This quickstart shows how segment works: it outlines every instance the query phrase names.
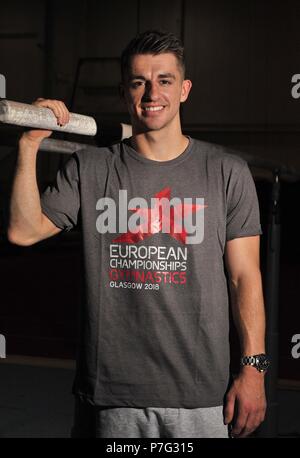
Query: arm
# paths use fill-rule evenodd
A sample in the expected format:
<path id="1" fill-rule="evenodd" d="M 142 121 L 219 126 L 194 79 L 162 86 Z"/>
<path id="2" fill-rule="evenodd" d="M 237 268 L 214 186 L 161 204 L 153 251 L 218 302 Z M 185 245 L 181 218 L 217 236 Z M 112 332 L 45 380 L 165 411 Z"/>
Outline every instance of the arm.
<path id="1" fill-rule="evenodd" d="M 33 130 L 24 133 L 19 140 L 19 145 L 16 169 L 12 189 L 10 205 L 10 218 L 8 230 L 8 239 L 15 244 L 27 246 L 54 235 L 62 230 L 53 224 L 42 212 L 40 202 L 40 198 L 36 176 L 36 159 L 39 147 L 42 140 L 51 135 L 51 131 L 45 130 Z M 48 100 L 38 99 L 35 105 L 51 108 L 56 116 L 59 123 L 63 124 L 68 122 L 69 113 L 62 102 Z"/>
<path id="2" fill-rule="evenodd" d="M 261 275 L 259 265 L 259 236 L 243 237 L 227 241 L 225 255 L 226 266 L 228 271 L 233 317 L 240 339 L 242 355 L 253 355 L 265 352 L 265 317 L 262 286 Z M 257 371 L 254 367 L 244 366 L 235 380 L 227 395 L 224 413 L 226 425 L 233 422 L 232 434 L 239 437 L 243 437 L 254 431 L 264 419 L 266 407 L 264 384 L 264 374 Z"/>

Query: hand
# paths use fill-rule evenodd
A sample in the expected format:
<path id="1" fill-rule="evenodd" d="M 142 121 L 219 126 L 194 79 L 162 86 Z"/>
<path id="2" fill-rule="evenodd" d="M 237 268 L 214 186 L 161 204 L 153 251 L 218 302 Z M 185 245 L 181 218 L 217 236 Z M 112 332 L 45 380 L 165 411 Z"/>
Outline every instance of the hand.
<path id="1" fill-rule="evenodd" d="M 261 423 L 264 419 L 266 410 L 266 403 L 264 383 L 264 373 L 260 373 L 254 368 L 250 366 L 244 366 L 240 373 L 234 381 L 226 397 L 224 412 L 224 423 L 228 424 L 232 423 L 232 437 L 245 437 L 252 433 Z"/>
<path id="2" fill-rule="evenodd" d="M 57 119 L 57 123 L 62 126 L 69 122 L 70 117 L 69 116 L 69 112 L 65 104 L 61 101 L 48 99 L 38 98 L 32 105 L 39 107 L 43 107 L 50 108 L 53 112 Z M 53 132 L 50 130 L 34 129 L 36 130 L 30 130 L 23 133 L 20 140 L 24 140 L 39 144 L 43 139 L 49 137 Z"/>

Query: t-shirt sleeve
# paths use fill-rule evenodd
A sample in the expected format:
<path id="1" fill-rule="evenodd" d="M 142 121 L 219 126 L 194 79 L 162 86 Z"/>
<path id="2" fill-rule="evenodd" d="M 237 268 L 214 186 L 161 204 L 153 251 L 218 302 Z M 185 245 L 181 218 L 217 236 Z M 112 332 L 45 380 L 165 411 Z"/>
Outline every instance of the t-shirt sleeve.
<path id="1" fill-rule="evenodd" d="M 78 164 L 74 153 L 67 162 L 58 170 L 56 180 L 48 186 L 41 196 L 41 203 L 42 213 L 46 215 L 57 227 L 65 231 L 69 231 L 77 224 L 80 205 L 79 184 Z"/>
<path id="2" fill-rule="evenodd" d="M 260 221 L 259 204 L 255 184 L 247 163 L 244 164 L 241 170 L 239 167 L 235 174 L 232 174 L 228 189 L 227 217 L 226 226 L 226 241 L 236 238 L 263 234 L 262 233 Z"/>

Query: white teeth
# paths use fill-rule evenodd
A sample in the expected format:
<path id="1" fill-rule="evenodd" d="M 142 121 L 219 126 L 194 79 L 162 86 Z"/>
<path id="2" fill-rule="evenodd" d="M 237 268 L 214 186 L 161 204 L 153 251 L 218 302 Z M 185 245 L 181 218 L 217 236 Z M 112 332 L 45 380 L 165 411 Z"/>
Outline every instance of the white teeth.
<path id="1" fill-rule="evenodd" d="M 159 111 L 163 109 L 163 106 L 158 106 L 156 107 L 145 107 L 145 110 L 148 111 Z"/>

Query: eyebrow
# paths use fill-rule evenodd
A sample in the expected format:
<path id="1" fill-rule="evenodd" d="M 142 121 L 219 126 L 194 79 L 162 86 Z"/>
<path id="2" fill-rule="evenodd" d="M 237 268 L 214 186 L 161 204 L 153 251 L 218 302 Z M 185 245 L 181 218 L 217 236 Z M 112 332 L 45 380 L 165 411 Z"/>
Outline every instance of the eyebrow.
<path id="1" fill-rule="evenodd" d="M 164 73 L 166 74 L 161 74 L 160 73 L 159 78 L 171 78 L 175 80 L 176 78 L 174 74 L 170 73 Z"/>
<path id="2" fill-rule="evenodd" d="M 170 73 L 163 73 L 158 75 L 158 78 L 170 78 L 175 80 L 176 78 L 174 74 Z M 144 76 L 140 75 L 131 75 L 129 79 L 131 81 L 137 79 L 141 80 L 146 81 L 146 78 Z"/>

